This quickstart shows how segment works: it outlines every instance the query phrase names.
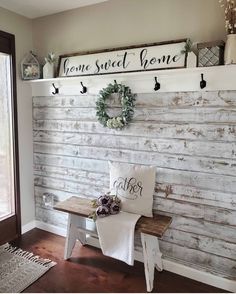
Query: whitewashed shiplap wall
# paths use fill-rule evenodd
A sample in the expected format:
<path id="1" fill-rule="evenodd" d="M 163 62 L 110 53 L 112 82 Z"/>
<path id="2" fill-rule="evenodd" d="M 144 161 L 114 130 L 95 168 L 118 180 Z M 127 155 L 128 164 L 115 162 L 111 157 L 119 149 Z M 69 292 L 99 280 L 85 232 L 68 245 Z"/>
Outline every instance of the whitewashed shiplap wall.
<path id="1" fill-rule="evenodd" d="M 37 219 L 54 225 L 66 227 L 66 215 L 43 207 L 41 195 L 45 192 L 52 192 L 61 200 L 73 195 L 79 195 L 87 197 L 95 197 L 108 190 L 109 180 L 108 160 L 141 164 L 156 165 L 157 169 L 156 186 L 154 198 L 154 211 L 173 216 L 173 223 L 161 242 L 162 250 L 166 258 L 234 280 L 236 276 L 236 91 L 223 91 L 219 92 L 192 92 L 172 93 L 138 94 L 133 122 L 123 131 L 110 130 L 101 126 L 97 121 L 95 111 L 96 96 L 77 96 L 33 97 L 34 141 L 34 158 L 36 215 Z"/>

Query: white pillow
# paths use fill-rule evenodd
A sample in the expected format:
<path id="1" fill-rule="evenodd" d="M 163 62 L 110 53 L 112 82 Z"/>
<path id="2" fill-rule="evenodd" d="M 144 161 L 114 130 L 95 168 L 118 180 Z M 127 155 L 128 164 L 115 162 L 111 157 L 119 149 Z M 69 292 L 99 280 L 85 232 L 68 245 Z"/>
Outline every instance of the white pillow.
<path id="1" fill-rule="evenodd" d="M 155 175 L 156 171 L 155 167 L 150 167 L 142 165 L 137 165 L 127 164 L 121 163 L 109 162 L 110 170 L 110 188 L 111 194 L 116 195 L 121 199 L 121 209 L 124 211 L 138 214 L 143 215 L 148 217 L 152 217 L 153 196 L 155 184 Z"/>

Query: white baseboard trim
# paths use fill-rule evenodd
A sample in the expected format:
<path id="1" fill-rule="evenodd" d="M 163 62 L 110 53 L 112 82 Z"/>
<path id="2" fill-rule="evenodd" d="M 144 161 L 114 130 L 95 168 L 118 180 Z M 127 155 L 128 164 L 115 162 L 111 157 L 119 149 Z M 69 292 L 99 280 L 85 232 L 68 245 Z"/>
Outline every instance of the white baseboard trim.
<path id="1" fill-rule="evenodd" d="M 24 225 L 23 225 L 21 229 L 22 233 L 23 234 L 35 228 L 36 227 L 36 223 L 34 219 L 33 221 L 30 222 Z"/>
<path id="2" fill-rule="evenodd" d="M 66 235 L 66 229 L 58 227 L 59 226 L 56 226 L 49 224 L 39 221 L 36 220 L 35 223 L 36 223 L 36 227 L 42 230 L 44 230 L 61 236 L 65 237 Z"/>
<path id="3" fill-rule="evenodd" d="M 236 292 L 236 281 L 231 280 L 217 276 L 207 272 L 198 270 L 188 266 L 183 265 L 173 261 L 164 259 L 163 262 L 164 269 L 166 270 L 180 275 L 212 286 L 232 292 Z"/>
<path id="4" fill-rule="evenodd" d="M 214 275 L 207 272 L 198 270 L 188 266 L 183 265 L 174 261 L 163 259 L 163 264 L 164 270 L 178 274 L 183 276 L 203 283 L 232 292 L 236 292 L 236 281 L 231 280 Z M 35 226 L 40 229 L 59 235 L 65 237 L 66 235 L 66 229 L 60 228 L 59 227 L 42 222 L 38 221 L 35 221 Z M 100 248 L 100 245 L 98 239 L 91 237 L 87 237 L 87 244 L 95 247 Z M 143 256 L 141 252 L 135 251 L 135 260 L 143 262 Z"/>

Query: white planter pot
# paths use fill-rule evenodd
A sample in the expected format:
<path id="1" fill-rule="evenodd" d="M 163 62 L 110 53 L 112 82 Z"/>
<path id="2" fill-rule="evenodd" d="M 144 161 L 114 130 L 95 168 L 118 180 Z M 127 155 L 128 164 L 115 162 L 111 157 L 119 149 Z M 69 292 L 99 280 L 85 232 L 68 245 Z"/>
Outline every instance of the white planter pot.
<path id="1" fill-rule="evenodd" d="M 228 34 L 227 37 L 225 49 L 224 56 L 224 63 L 227 65 L 232 64 L 236 64 L 236 34 Z"/>
<path id="2" fill-rule="evenodd" d="M 195 68 L 197 64 L 197 58 L 194 52 L 188 52 L 187 59 L 187 68 Z"/>
<path id="3" fill-rule="evenodd" d="M 53 62 L 52 64 L 48 62 L 43 66 L 43 78 L 46 79 L 54 78 L 54 66 Z"/>

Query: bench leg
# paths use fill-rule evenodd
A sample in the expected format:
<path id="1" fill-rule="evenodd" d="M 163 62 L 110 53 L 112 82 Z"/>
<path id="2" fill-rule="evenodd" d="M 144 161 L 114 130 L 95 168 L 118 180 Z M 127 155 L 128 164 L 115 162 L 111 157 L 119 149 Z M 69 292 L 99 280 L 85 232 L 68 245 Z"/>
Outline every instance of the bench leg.
<path id="1" fill-rule="evenodd" d="M 82 218 L 78 216 L 73 214 L 69 214 L 68 218 L 67 233 L 66 241 L 65 246 L 64 255 L 64 259 L 66 259 L 70 258 L 71 254 L 77 240 L 78 238 L 83 246 L 86 242 L 86 234 L 81 232 L 78 232 L 77 228 L 78 226 L 82 226 L 85 220 Z"/>
<path id="2" fill-rule="evenodd" d="M 77 218 L 76 223 L 77 227 L 84 228 L 86 228 L 86 218 L 80 216 L 76 216 Z M 86 233 L 82 231 L 77 231 L 77 239 L 80 241 L 81 245 L 85 245 L 86 243 Z"/>
<path id="3" fill-rule="evenodd" d="M 147 234 L 141 233 L 141 238 L 143 250 L 144 264 L 145 276 L 146 280 L 147 292 L 151 292 L 153 290 L 153 286 L 155 269 L 156 267 L 160 272 L 163 268 L 161 256 L 162 255 L 159 249 L 159 245 L 158 238 Z"/>
<path id="4" fill-rule="evenodd" d="M 157 237 L 156 239 L 156 243 L 155 258 L 155 268 L 159 271 L 163 271 L 163 270 L 162 254 L 159 247 L 159 241 Z"/>

